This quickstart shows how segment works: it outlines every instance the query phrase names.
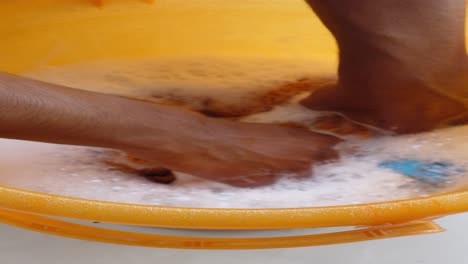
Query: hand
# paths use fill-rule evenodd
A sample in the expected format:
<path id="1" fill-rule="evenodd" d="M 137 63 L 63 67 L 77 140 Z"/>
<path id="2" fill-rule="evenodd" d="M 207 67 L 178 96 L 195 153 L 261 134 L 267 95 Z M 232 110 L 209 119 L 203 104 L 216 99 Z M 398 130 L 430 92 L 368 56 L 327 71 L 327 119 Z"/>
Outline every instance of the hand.
<path id="1" fill-rule="evenodd" d="M 0 137 L 71 145 L 90 146 L 123 150 L 139 158 L 150 161 L 155 165 L 213 180 L 239 186 L 255 186 L 273 183 L 281 174 L 310 175 L 310 167 L 315 162 L 337 156 L 331 147 L 339 141 L 335 138 L 310 132 L 304 129 L 271 125 L 242 123 L 205 117 L 197 113 L 178 107 L 154 104 L 121 97 L 79 90 L 41 82 L 7 74 L 0 74 Z"/>
<path id="2" fill-rule="evenodd" d="M 331 136 L 314 133 L 300 128 L 263 124 L 244 123 L 208 118 L 192 114 L 184 123 L 189 126 L 184 129 L 173 131 L 172 138 L 162 143 L 159 135 L 148 130 L 144 133 L 151 136 L 139 137 L 132 148 L 126 149 L 130 154 L 139 158 L 152 162 L 156 165 L 208 179 L 240 187 L 249 187 L 267 185 L 273 183 L 282 175 L 289 175 L 295 177 L 305 177 L 311 174 L 312 165 L 317 162 L 337 157 L 336 153 L 332 148 L 339 140 Z M 146 119 L 147 124 L 152 121 Z"/>

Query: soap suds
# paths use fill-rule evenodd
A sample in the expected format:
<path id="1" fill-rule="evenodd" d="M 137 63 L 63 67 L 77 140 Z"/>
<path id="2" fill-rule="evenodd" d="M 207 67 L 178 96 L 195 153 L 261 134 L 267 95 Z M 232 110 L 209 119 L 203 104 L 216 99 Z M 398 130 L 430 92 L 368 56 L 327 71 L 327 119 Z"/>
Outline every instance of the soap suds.
<path id="1" fill-rule="evenodd" d="M 334 80 L 334 64 L 330 62 L 321 60 L 276 59 L 266 58 L 251 58 L 239 59 L 226 57 L 218 58 L 196 56 L 183 58 L 166 58 L 120 61 L 108 61 L 74 64 L 57 67 L 49 67 L 25 74 L 32 78 L 85 90 L 97 91 L 164 103 L 179 104 L 203 113 L 214 116 L 233 117 L 243 116 L 271 109 L 275 105 L 285 102 L 296 95 L 306 91 L 310 91 Z"/>
<path id="2" fill-rule="evenodd" d="M 169 185 L 157 184 L 131 172 L 118 170 L 105 164 L 102 160 L 111 159 L 121 163 L 123 156 L 115 155 L 114 151 L 92 148 L 68 146 L 0 139 L 0 184 L 29 190 L 88 199 L 150 205 L 220 208 L 279 208 L 357 204 L 420 197 L 456 190 L 465 186 L 468 181 L 466 173 L 452 176 L 437 184 L 402 175 L 388 169 L 379 168 L 378 164 L 386 160 L 405 159 L 452 163 L 461 168 L 468 169 L 468 162 L 464 157 L 468 151 L 468 125 L 419 134 L 394 137 L 383 135 L 374 135 L 368 139 L 345 134 L 347 141 L 337 146 L 342 157 L 337 161 L 315 165 L 312 177 L 303 180 L 283 179 L 271 186 L 252 189 L 238 188 L 208 181 L 185 174 L 176 173 L 177 181 Z M 204 99 L 208 97 L 224 105 L 225 109 L 241 108 L 243 102 L 250 101 L 250 106 L 257 103 L 260 94 L 268 94 L 276 87 L 301 80 L 326 80 L 320 76 L 331 76 L 332 68 L 321 71 L 318 62 L 309 61 L 258 59 L 239 60 L 229 59 L 167 59 L 90 63 L 44 69 L 27 75 L 38 79 L 78 88 L 141 98 L 163 98 L 181 101 L 193 108 L 200 108 Z M 311 127 L 321 115 L 298 105 L 292 98 L 301 92 L 288 95 L 286 102 L 267 112 L 249 111 L 252 115 L 242 118 L 243 122 L 290 123 Z"/>

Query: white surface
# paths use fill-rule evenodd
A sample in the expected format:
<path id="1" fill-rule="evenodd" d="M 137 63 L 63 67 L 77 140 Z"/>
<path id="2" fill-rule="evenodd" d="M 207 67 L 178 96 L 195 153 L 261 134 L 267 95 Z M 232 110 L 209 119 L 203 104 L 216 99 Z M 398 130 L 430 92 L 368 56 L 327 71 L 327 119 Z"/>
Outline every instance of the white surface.
<path id="1" fill-rule="evenodd" d="M 96 243 L 49 236 L 0 225 L 0 255 L 1 263 L 13 263 L 17 264 L 28 263 L 106 264 L 157 263 L 200 263 L 204 264 L 217 263 L 229 264 L 234 263 L 265 263 L 274 264 L 279 263 L 364 264 L 438 264 L 442 263 L 459 264 L 467 263 L 464 258 L 468 257 L 467 248 L 468 228 L 468 214 L 464 214 L 445 218 L 437 222 L 449 230 L 444 233 L 359 243 L 330 246 L 292 249 L 246 251 L 211 251 L 175 250 L 131 247 Z"/>

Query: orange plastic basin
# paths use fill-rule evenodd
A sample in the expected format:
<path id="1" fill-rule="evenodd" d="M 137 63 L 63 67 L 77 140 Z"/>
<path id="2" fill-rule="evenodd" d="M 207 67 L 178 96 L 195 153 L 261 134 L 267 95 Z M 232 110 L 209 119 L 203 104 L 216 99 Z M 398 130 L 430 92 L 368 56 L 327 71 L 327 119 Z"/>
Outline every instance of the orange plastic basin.
<path id="1" fill-rule="evenodd" d="M 164 56 L 207 55 L 290 57 L 312 58 L 336 62 L 336 47 L 331 36 L 303 1 L 277 0 L 222 1 L 200 0 L 195 1 L 173 0 L 144 1 L 128 0 L 109 0 L 105 1 L 81 0 L 19 0 L 0 2 L 0 36 L 0 70 L 18 74 L 46 65 L 55 65 L 112 58 L 139 58 Z M 158 247 L 209 249 L 245 249 L 308 246 L 350 242 L 435 232 L 443 230 L 429 220 L 437 217 L 468 211 L 468 191 L 463 191 L 417 199 L 347 206 L 283 209 L 216 209 L 182 208 L 124 204 L 71 198 L 0 186 L 0 222 L 50 234 L 110 243 Z M 119 231 L 79 225 L 53 219 L 48 217 L 58 217 L 127 225 L 198 229 L 282 229 L 350 226 L 362 226 L 356 230 L 318 235 L 266 238 L 215 238 L 162 236 Z"/>

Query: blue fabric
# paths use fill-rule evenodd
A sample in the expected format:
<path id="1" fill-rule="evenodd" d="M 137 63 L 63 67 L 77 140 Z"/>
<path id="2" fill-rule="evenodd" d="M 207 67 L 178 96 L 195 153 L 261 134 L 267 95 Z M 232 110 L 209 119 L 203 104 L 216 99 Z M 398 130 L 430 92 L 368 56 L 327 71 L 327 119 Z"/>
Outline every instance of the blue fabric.
<path id="1" fill-rule="evenodd" d="M 390 169 L 395 172 L 411 177 L 422 179 L 431 180 L 442 180 L 447 177 L 457 175 L 466 171 L 449 162 L 432 162 L 413 160 L 405 159 L 400 160 L 390 160 L 379 163 L 379 167 L 383 168 Z"/>

